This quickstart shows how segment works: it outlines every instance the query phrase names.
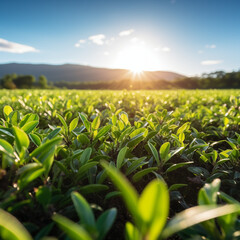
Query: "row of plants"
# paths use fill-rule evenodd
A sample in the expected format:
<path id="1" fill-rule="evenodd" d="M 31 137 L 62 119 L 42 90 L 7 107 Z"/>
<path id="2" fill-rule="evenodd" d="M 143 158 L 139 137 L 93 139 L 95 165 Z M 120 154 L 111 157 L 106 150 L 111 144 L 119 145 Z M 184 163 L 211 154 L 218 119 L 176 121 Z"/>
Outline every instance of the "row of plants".
<path id="1" fill-rule="evenodd" d="M 238 216 L 240 209 L 240 195 L 238 190 L 240 175 L 239 167 L 240 121 L 238 91 L 141 91 L 137 92 L 117 91 L 113 92 L 81 91 L 22 91 L 1 91 L 0 105 L 2 109 L 0 125 L 0 235 L 2 239 L 140 239 L 238 239 L 240 235 L 240 228 Z"/>

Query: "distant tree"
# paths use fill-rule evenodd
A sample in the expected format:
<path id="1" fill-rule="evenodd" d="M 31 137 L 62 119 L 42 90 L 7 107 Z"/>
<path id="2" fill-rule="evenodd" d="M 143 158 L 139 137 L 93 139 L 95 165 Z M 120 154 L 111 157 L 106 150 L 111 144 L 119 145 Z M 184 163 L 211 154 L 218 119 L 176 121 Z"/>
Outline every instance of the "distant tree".
<path id="1" fill-rule="evenodd" d="M 35 81 L 35 77 L 31 75 L 25 75 L 23 76 L 19 76 L 13 80 L 14 84 L 18 87 L 16 88 L 32 88 L 32 86 Z"/>
<path id="2" fill-rule="evenodd" d="M 17 77 L 17 75 L 15 74 L 9 74 L 5 75 L 1 81 L 1 84 L 3 88 L 10 89 L 15 89 L 16 87 L 16 86 L 13 81 L 13 79 Z"/>
<path id="3" fill-rule="evenodd" d="M 43 75 L 39 76 L 39 80 L 38 78 L 39 82 L 39 86 L 42 88 L 47 88 L 48 87 L 48 83 L 47 78 Z"/>

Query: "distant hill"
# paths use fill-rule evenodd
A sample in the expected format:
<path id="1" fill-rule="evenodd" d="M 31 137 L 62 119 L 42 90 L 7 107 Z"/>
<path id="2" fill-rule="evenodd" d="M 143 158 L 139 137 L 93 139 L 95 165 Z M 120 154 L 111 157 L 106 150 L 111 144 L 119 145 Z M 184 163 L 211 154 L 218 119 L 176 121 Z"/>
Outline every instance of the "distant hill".
<path id="1" fill-rule="evenodd" d="M 56 82 L 62 81 L 71 82 L 87 82 L 106 81 L 121 80 L 125 79 L 134 78 L 132 74 L 128 70 L 122 69 L 115 69 L 99 68 L 81 65 L 68 64 L 60 65 L 38 64 L 28 64 L 10 63 L 8 64 L 0 64 L 0 78 L 7 74 L 15 73 L 19 75 L 33 75 L 37 77 L 41 75 L 45 75 L 49 81 Z M 146 80 L 165 80 L 170 81 L 184 77 L 184 76 L 173 72 L 161 71 L 155 71 L 151 72 L 147 71 L 142 75 L 136 78 Z"/>

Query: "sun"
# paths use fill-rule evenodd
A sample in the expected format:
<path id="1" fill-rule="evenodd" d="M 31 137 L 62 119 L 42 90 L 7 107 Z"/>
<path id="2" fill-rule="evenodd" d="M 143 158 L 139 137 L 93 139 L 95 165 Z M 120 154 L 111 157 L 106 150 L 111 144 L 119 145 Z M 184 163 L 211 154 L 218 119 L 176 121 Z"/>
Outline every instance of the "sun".
<path id="1" fill-rule="evenodd" d="M 121 67 L 119 68 L 129 69 L 130 72 L 135 75 L 139 75 L 143 73 L 145 71 L 150 70 L 155 67 L 157 63 L 158 65 L 158 61 L 152 50 L 146 47 L 146 45 L 142 42 L 138 43 L 130 44 L 124 47 L 118 54 L 116 62 L 116 66 Z"/>
<path id="2" fill-rule="evenodd" d="M 144 71 L 145 65 L 145 60 L 146 50 L 144 46 L 141 46 L 137 45 L 135 46 L 129 46 L 124 48 L 119 54 L 119 58 L 118 60 L 120 64 L 121 65 L 125 68 L 130 70 L 131 72 L 135 74 L 139 74 Z"/>

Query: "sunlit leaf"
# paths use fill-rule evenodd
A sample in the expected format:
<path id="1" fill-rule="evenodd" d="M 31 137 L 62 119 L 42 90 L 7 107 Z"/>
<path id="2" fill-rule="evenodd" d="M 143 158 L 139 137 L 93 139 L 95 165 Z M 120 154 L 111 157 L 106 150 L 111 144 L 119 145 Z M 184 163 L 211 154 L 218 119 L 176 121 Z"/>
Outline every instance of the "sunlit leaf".
<path id="1" fill-rule="evenodd" d="M 6 240 L 10 239 L 13 240 L 32 240 L 32 238 L 31 236 L 22 224 L 13 216 L 7 212 L 1 209 L 0 210 L 0 233 L 1 239 Z"/>

